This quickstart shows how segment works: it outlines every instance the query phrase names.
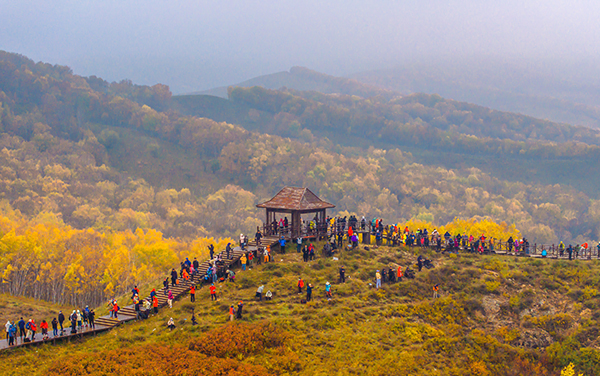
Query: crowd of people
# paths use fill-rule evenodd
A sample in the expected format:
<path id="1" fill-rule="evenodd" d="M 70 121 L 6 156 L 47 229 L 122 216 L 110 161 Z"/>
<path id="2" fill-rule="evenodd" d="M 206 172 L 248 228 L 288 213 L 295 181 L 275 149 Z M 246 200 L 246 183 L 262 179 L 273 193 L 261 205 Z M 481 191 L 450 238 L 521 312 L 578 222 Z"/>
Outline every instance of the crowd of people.
<path id="1" fill-rule="evenodd" d="M 358 233 L 373 235 L 377 245 L 383 245 L 383 240 L 390 246 L 428 247 L 443 252 L 457 252 L 461 251 L 485 253 L 494 251 L 497 244 L 501 244 L 509 252 L 530 254 L 530 245 L 527 239 L 515 239 L 511 237 L 503 243 L 482 234 L 478 236 L 446 233 L 440 234 L 437 230 L 400 228 L 397 224 L 384 226 L 383 220 L 377 218 L 367 221 L 364 216 L 360 220 L 356 216 L 344 217 L 327 217 L 323 228 L 317 217 L 301 224 L 306 234 L 325 229 L 327 238 L 322 250 L 323 256 L 330 257 L 345 247 L 356 248 L 359 244 Z M 235 256 L 233 246 L 229 243 L 224 251 L 215 256 L 214 245 L 209 245 L 210 260 L 208 268 L 198 280 L 199 286 L 208 285 L 211 300 L 218 300 L 216 284 L 224 282 L 235 282 L 236 274 L 229 261 Z M 69 326 L 71 335 L 88 329 L 95 329 L 95 312 L 87 306 L 83 309 L 76 309 L 67 317 L 61 312 L 50 321 L 53 337 L 64 336 Z M 253 266 L 273 261 L 270 244 L 262 245 L 263 234 L 258 228 L 255 237 L 256 247 L 248 247 L 248 236 L 240 234 L 240 248 L 244 253 L 238 258 L 242 273 Z M 179 273 L 174 268 L 163 282 L 163 293 L 167 299 L 167 304 L 171 308 L 175 297 L 170 289 L 181 282 L 195 281 L 200 265 L 196 257 L 192 262 L 187 258 L 180 265 Z M 5 326 L 8 346 L 34 341 L 39 328 L 33 319 L 26 321 L 21 317 L 18 321 L 8 321 Z M 134 286 L 131 297 L 137 319 L 145 319 L 158 312 L 159 304 L 156 289 L 152 290 L 149 297 L 141 299 L 138 287 Z M 399 282 L 404 278 L 414 278 L 415 274 L 410 266 L 403 270 L 400 265 L 376 270 L 374 274 L 375 289 L 381 288 L 382 284 Z M 592 248 L 587 243 L 566 246 L 561 241 L 558 246 L 552 248 L 552 252 L 560 257 L 576 258 L 592 256 Z M 285 236 L 289 231 L 289 221 L 284 217 L 268 226 L 268 233 L 280 235 L 279 251 L 285 253 L 287 245 Z M 303 261 L 308 262 L 316 258 L 316 247 L 301 236 L 292 240 L 297 252 L 302 254 Z M 296 285 L 299 294 L 307 293 L 302 303 L 311 302 L 313 291 L 317 288 L 311 283 L 307 283 L 300 277 Z M 242 319 L 244 303 L 231 304 L 228 314 L 229 320 Z M 256 289 L 256 300 L 273 300 L 273 293 L 262 284 Z M 110 317 L 118 319 L 120 307 L 114 298 L 108 305 Z M 49 338 L 49 323 L 43 319 L 39 325 L 42 341 Z M 434 266 L 420 255 L 416 265 L 419 271 Z M 332 285 L 328 280 L 323 287 L 324 297 L 330 300 L 333 296 Z M 192 282 L 189 290 L 190 302 L 195 302 L 197 284 Z M 342 265 L 339 270 L 339 283 L 346 283 L 345 269 Z M 172 331 L 175 327 L 175 321 L 171 317 L 166 325 Z M 439 285 L 435 285 L 433 297 L 439 297 Z M 542 257 L 548 256 L 549 249 L 544 248 L 541 252 Z M 596 247 L 600 259 L 600 242 Z M 192 313 L 192 323 L 198 322 Z"/>
<path id="2" fill-rule="evenodd" d="M 65 335 L 65 333 L 75 334 L 88 329 L 95 329 L 95 311 L 87 306 L 83 309 L 74 310 L 67 318 L 60 310 L 57 316 L 53 317 L 50 321 L 52 328 L 52 337 L 60 337 Z M 14 320 L 12 323 L 9 319 L 5 325 L 6 337 L 9 346 L 14 346 L 19 344 L 31 342 L 35 341 L 38 330 L 38 326 L 33 318 L 26 322 L 22 317 L 18 320 Z M 44 319 L 39 324 L 39 329 L 42 341 L 50 339 L 48 322 Z M 64 329 L 70 326 L 70 330 Z"/>

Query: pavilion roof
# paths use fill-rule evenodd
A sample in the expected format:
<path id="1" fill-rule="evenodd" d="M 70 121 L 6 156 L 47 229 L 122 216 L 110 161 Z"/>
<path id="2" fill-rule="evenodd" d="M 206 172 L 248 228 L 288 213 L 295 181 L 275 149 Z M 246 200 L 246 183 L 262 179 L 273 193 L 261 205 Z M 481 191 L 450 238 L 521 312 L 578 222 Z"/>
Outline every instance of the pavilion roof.
<path id="1" fill-rule="evenodd" d="M 271 199 L 255 206 L 260 208 L 303 211 L 318 210 L 330 208 L 334 208 L 336 206 L 324 201 L 319 198 L 308 188 L 288 187 L 284 187 Z"/>

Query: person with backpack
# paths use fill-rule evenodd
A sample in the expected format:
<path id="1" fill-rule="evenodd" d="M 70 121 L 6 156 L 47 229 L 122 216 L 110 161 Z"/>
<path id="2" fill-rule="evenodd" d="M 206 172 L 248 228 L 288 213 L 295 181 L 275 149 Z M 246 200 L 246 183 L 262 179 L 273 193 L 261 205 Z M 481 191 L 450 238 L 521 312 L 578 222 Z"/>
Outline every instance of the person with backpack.
<path id="1" fill-rule="evenodd" d="M 134 309 L 134 310 L 136 314 L 136 320 L 139 320 L 140 318 L 140 299 L 138 295 L 136 294 L 133 299 Z"/>
<path id="2" fill-rule="evenodd" d="M 437 284 L 433 286 L 433 296 L 434 300 L 435 298 L 439 298 L 440 297 L 439 292 L 439 284 Z"/>
<path id="3" fill-rule="evenodd" d="M 19 335 L 21 338 L 21 340 L 22 342 L 26 334 L 25 329 L 26 324 L 23 318 L 22 316 L 17 324 L 19 329 Z"/>
<path id="4" fill-rule="evenodd" d="M 135 295 L 139 295 L 139 290 L 137 286 L 136 284 L 132 290 L 131 289 L 132 293 L 131 299 L 133 300 L 133 299 Z"/>
<path id="5" fill-rule="evenodd" d="M 309 256 L 309 260 L 314 260 L 315 256 L 315 250 L 313 244 L 311 243 L 308 248 Z"/>
<path id="6" fill-rule="evenodd" d="M 119 308 L 117 301 L 115 299 L 113 307 L 114 317 L 116 319 L 118 319 L 118 311 L 120 310 L 120 306 Z"/>
<path id="7" fill-rule="evenodd" d="M 17 334 L 17 329 L 16 325 L 12 324 L 9 329 L 8 334 L 8 345 L 11 346 L 15 345 L 15 342 Z"/>
<path id="8" fill-rule="evenodd" d="M 190 288 L 190 300 L 191 302 L 195 302 L 196 285 L 192 285 Z"/>
<path id="9" fill-rule="evenodd" d="M 29 323 L 30 325 L 29 329 L 31 333 L 31 342 L 35 341 L 34 340 L 37 329 L 37 327 L 35 323 L 34 319 L 31 319 Z"/>
<path id="10" fill-rule="evenodd" d="M 244 302 L 240 301 L 237 306 L 236 314 L 236 318 L 241 320 L 242 318 L 243 303 Z"/>
<path id="11" fill-rule="evenodd" d="M 57 337 L 58 335 L 58 321 L 56 317 L 54 317 L 51 323 L 53 330 L 53 337 Z"/>

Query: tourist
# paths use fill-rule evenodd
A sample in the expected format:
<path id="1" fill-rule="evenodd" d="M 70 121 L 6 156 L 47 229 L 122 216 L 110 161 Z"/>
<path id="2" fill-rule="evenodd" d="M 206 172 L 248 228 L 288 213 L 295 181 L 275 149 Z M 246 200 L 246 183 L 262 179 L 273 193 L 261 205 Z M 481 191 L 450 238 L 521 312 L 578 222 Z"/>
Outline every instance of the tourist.
<path id="1" fill-rule="evenodd" d="M 61 334 L 62 335 L 64 331 L 63 322 L 65 321 L 65 317 L 61 310 L 60 312 L 59 310 L 58 318 L 58 322 L 60 326 Z"/>
<path id="2" fill-rule="evenodd" d="M 158 314 L 158 300 L 156 296 L 155 296 L 153 300 L 153 304 L 154 314 Z"/>
<path id="3" fill-rule="evenodd" d="M 329 282 L 326 282 L 325 288 L 326 296 L 329 299 L 327 300 L 331 300 L 332 296 L 331 291 L 331 286 Z"/>
<path id="4" fill-rule="evenodd" d="M 344 266 L 341 266 L 339 270 L 339 282 L 341 283 L 345 283 L 345 270 Z"/>
<path id="5" fill-rule="evenodd" d="M 58 321 L 56 317 L 54 317 L 51 323 L 52 324 L 53 332 L 53 337 L 57 337 L 58 335 Z"/>
<path id="6" fill-rule="evenodd" d="M 209 244 L 208 249 L 209 249 L 210 259 L 212 260 L 214 257 L 214 246 L 213 244 Z"/>
<path id="7" fill-rule="evenodd" d="M 169 290 L 168 293 L 167 302 L 169 306 L 169 308 L 172 308 L 172 303 L 174 298 L 171 290 Z"/>
<path id="8" fill-rule="evenodd" d="M 262 286 L 259 286 L 256 292 L 256 299 L 257 297 L 259 301 L 262 301 L 262 293 L 264 289 L 264 285 L 260 285 Z"/>
<path id="9" fill-rule="evenodd" d="M 435 298 L 439 298 L 440 296 L 438 290 L 439 292 L 439 284 L 437 284 L 433 286 L 433 296 L 434 300 Z"/>
<path id="10" fill-rule="evenodd" d="M 42 336 L 47 338 L 48 334 L 48 323 L 45 321 L 47 320 L 42 320 L 40 324 L 40 327 Z"/>
<path id="11" fill-rule="evenodd" d="M 168 321 L 167 326 L 170 330 L 171 331 L 176 328 L 173 318 L 171 317 Z"/>
<path id="12" fill-rule="evenodd" d="M 272 293 L 269 289 L 265 294 L 265 295 L 266 300 L 270 300 L 268 301 L 272 300 Z"/>
<path id="13" fill-rule="evenodd" d="M 17 324 L 19 329 L 19 335 L 21 338 L 21 342 L 24 339 L 26 334 L 25 329 L 26 324 L 23 318 L 22 316 Z"/>
<path id="14" fill-rule="evenodd" d="M 194 285 L 193 284 L 190 288 L 190 300 L 191 302 L 195 302 L 195 298 L 196 286 Z"/>
<path id="15" fill-rule="evenodd" d="M 171 286 L 174 287 L 176 285 L 177 281 L 177 273 L 174 268 L 173 268 L 171 272 Z"/>
<path id="16" fill-rule="evenodd" d="M 10 328 L 12 325 L 10 321 L 7 321 L 6 325 L 5 323 L 6 339 L 7 341 L 9 338 L 9 332 Z"/>
<path id="17" fill-rule="evenodd" d="M 244 272 L 246 269 L 247 258 L 245 254 L 242 254 L 242 256 L 240 258 L 241 267 Z"/>
<path id="18" fill-rule="evenodd" d="M 242 319 L 243 302 L 241 300 L 238 304 L 236 312 L 236 318 L 238 319 Z"/>
<path id="19" fill-rule="evenodd" d="M 36 325 L 34 321 L 34 319 L 30 319 L 29 322 L 29 329 L 31 333 L 31 340 L 33 343 L 37 329 Z"/>
<path id="20" fill-rule="evenodd" d="M 259 228 L 257 226 L 257 231 L 255 235 L 255 239 L 257 247 L 259 247 L 261 245 L 262 233 L 261 233 Z"/>
<path id="21" fill-rule="evenodd" d="M 306 300 L 307 302 L 311 301 L 312 297 L 312 295 L 313 285 L 309 283 L 307 287 L 307 293 Z"/>
<path id="22" fill-rule="evenodd" d="M 299 277 L 297 285 L 298 289 L 298 294 L 301 294 L 302 293 L 302 289 L 304 286 L 304 282 L 301 277 L 300 279 Z"/>
<path id="23" fill-rule="evenodd" d="M 216 291 L 216 287 L 215 287 L 214 283 L 210 286 L 209 290 L 210 290 L 211 301 L 216 301 L 217 299 Z"/>
<path id="24" fill-rule="evenodd" d="M 9 329 L 8 332 L 8 345 L 11 346 L 15 345 L 15 341 L 17 333 L 17 329 L 16 325 L 12 324 Z"/>
<path id="25" fill-rule="evenodd" d="M 229 309 L 229 321 L 234 321 L 235 313 L 234 305 L 231 305 Z"/>
<path id="26" fill-rule="evenodd" d="M 381 275 L 379 270 L 377 270 L 376 273 L 376 287 L 378 290 L 381 286 Z"/>
<path id="27" fill-rule="evenodd" d="M 92 308 L 89 313 L 88 316 L 89 324 L 92 329 L 95 329 L 95 312 Z"/>
<path id="28" fill-rule="evenodd" d="M 77 319 L 77 324 L 78 330 L 81 330 L 82 328 L 82 316 L 80 311 L 78 309 L 76 313 Z M 116 313 L 115 316 L 116 318 Z"/>

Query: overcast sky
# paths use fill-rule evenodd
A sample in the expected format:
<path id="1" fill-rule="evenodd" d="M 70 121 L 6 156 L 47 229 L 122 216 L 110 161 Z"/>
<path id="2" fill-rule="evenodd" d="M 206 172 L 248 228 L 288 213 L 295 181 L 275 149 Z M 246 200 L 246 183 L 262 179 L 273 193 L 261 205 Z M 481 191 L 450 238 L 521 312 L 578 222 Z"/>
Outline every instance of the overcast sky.
<path id="1" fill-rule="evenodd" d="M 70 66 L 76 74 L 98 76 L 110 81 L 128 78 L 139 84 L 164 83 L 170 85 L 174 93 L 187 92 L 235 83 L 259 75 L 285 70 L 298 65 L 335 75 L 344 75 L 363 70 L 389 67 L 414 59 L 434 60 L 447 56 L 470 57 L 489 55 L 527 60 L 580 59 L 597 59 L 600 54 L 600 1 L 519 0 L 486 0 L 344 1 L 311 0 L 297 1 L 159 0 L 70 0 L 0 0 L 0 49 L 25 55 L 35 60 Z"/>

